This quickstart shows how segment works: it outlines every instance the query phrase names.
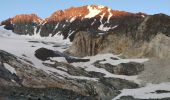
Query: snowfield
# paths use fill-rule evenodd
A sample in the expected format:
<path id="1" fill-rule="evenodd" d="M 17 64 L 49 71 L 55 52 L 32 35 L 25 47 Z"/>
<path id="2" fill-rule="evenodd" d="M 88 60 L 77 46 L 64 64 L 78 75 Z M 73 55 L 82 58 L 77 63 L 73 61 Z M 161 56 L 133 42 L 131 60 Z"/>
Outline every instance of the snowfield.
<path id="1" fill-rule="evenodd" d="M 64 72 L 57 69 L 48 67 L 43 64 L 44 63 L 55 63 L 48 60 L 49 61 L 42 61 L 38 59 L 34 56 L 35 51 L 40 48 L 42 47 L 47 48 L 53 50 L 57 50 L 61 52 L 63 52 L 63 51 L 72 44 L 68 41 L 70 40 L 63 40 L 63 37 L 59 35 L 57 35 L 54 37 L 40 37 L 39 35 L 35 34 L 32 36 L 17 35 L 10 31 L 5 30 L 1 30 L 0 33 L 0 47 L 1 49 L 17 56 L 28 60 L 32 62 L 36 68 L 41 69 L 48 73 L 52 72 L 56 72 L 63 76 L 67 76 L 72 78 L 76 77 L 74 75 L 74 77 Z M 72 65 L 83 68 L 86 67 L 85 70 L 90 71 L 100 72 L 105 74 L 105 77 L 112 77 L 124 79 L 132 81 L 134 81 L 138 84 L 140 80 L 137 79 L 137 76 L 133 76 L 117 75 L 111 73 L 102 68 L 98 68 L 92 65 L 95 61 L 100 60 L 106 59 L 106 61 L 100 63 L 109 63 L 113 65 L 117 65 L 121 63 L 125 63 L 133 61 L 133 62 L 137 62 L 142 63 L 148 60 L 149 59 L 122 59 L 118 57 L 120 55 L 106 54 L 102 54 L 98 55 L 89 57 L 85 57 L 85 59 L 90 59 L 90 62 L 84 62 L 76 63 L 72 63 Z M 52 61 L 65 62 L 67 61 L 64 58 L 60 57 L 56 57 L 54 58 L 50 58 Z M 110 59 L 112 57 L 120 59 L 118 60 L 114 60 Z M 85 76 L 84 79 L 93 79 L 91 78 L 85 78 Z M 53 47 L 54 45 L 56 46 L 57 44 L 57 47 Z M 79 77 L 79 78 L 83 78 L 83 77 Z"/>
<path id="2" fill-rule="evenodd" d="M 170 83 L 163 83 L 159 84 L 149 84 L 145 87 L 134 89 L 126 89 L 122 90 L 120 95 L 119 95 L 115 98 L 112 100 L 116 100 L 123 96 L 133 96 L 134 98 L 143 99 L 158 99 L 170 97 Z M 162 93 L 158 94 L 160 93 L 156 93 L 156 89 L 157 90 L 161 91 L 160 90 L 168 91 L 169 92 Z"/>
<path id="3" fill-rule="evenodd" d="M 94 17 L 100 13 L 102 11 L 96 8 L 94 8 L 90 6 L 87 7 L 89 11 L 89 14 L 84 17 L 86 18 L 90 18 Z"/>
<path id="4" fill-rule="evenodd" d="M 0 49 L 6 51 L 19 57 L 22 58 L 26 59 L 32 62 L 34 67 L 38 69 L 41 69 L 48 73 L 55 72 L 61 75 L 62 76 L 64 76 L 72 78 L 81 79 L 92 80 L 97 81 L 97 78 L 92 78 L 80 76 L 74 76 L 70 75 L 62 70 L 68 70 L 61 67 L 60 66 L 57 68 L 63 69 L 61 70 L 45 66 L 43 63 L 47 63 L 51 64 L 55 63 L 51 61 L 66 62 L 67 62 L 65 58 L 61 57 L 58 57 L 50 58 L 50 60 L 44 61 L 42 61 L 38 59 L 34 56 L 36 50 L 42 47 L 53 50 L 56 50 L 61 52 L 65 51 L 72 43 L 67 39 L 65 40 L 64 41 L 62 36 L 57 35 L 54 37 L 40 37 L 39 35 L 35 34 L 32 36 L 25 36 L 17 35 L 10 31 L 0 29 Z M 119 57 L 121 55 L 105 54 L 99 54 L 95 56 L 83 57 L 86 59 L 90 59 L 90 61 L 86 62 L 72 63 L 73 66 L 84 68 L 87 71 L 93 71 L 103 73 L 105 74 L 105 77 L 113 77 L 128 80 L 133 81 L 140 84 L 141 79 L 140 81 L 137 77 L 137 75 L 131 76 L 121 75 L 117 75 L 113 74 L 102 68 L 98 68 L 93 65 L 94 62 L 101 60 L 106 60 L 99 63 L 103 64 L 108 63 L 112 65 L 117 65 L 121 63 L 135 62 L 142 63 L 146 62 L 150 59 L 123 59 Z M 160 84 L 149 84 L 144 87 L 139 88 L 135 89 L 125 89 L 121 90 L 121 94 L 119 95 L 115 98 L 112 100 L 116 100 L 123 96 L 133 96 L 134 98 L 147 99 L 151 98 L 155 99 L 160 98 L 170 97 L 170 92 L 168 93 L 163 93 L 159 94 L 154 91 L 159 90 L 165 90 L 170 91 L 170 83 L 162 83 Z M 86 18 L 95 16 L 95 15 L 99 13 L 100 12 L 96 10 L 89 7 L 89 10 L 92 10 Z M 16 73 L 15 68 L 14 68 L 9 65 L 5 64 L 5 68 L 9 70 L 12 73 Z M 117 59 L 118 60 L 114 60 L 110 58 L 112 57 Z M 72 22 L 75 19 L 71 19 Z M 91 13 L 91 12 L 96 12 L 92 14 Z M 55 26 L 58 27 L 58 24 Z"/>

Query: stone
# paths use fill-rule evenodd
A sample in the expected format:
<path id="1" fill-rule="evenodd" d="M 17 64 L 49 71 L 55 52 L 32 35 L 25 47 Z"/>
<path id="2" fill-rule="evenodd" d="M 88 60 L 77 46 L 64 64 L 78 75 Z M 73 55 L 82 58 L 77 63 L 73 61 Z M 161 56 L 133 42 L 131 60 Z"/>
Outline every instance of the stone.
<path id="1" fill-rule="evenodd" d="M 141 72 L 144 71 L 144 64 L 132 62 L 126 63 L 122 63 L 118 65 L 112 65 L 108 63 L 104 64 L 101 64 L 100 61 L 96 61 L 93 65 L 99 68 L 103 68 L 107 70 L 108 72 L 119 75 L 126 75 L 130 76 L 133 75 L 137 75 Z"/>
<path id="2" fill-rule="evenodd" d="M 67 61 L 68 63 L 79 62 L 87 62 L 91 60 L 87 59 L 84 59 L 74 58 L 67 55 L 58 51 L 55 51 L 44 48 L 40 48 L 35 51 L 35 56 L 39 59 L 43 61 L 51 59 L 49 58 L 52 57 L 64 57 Z"/>

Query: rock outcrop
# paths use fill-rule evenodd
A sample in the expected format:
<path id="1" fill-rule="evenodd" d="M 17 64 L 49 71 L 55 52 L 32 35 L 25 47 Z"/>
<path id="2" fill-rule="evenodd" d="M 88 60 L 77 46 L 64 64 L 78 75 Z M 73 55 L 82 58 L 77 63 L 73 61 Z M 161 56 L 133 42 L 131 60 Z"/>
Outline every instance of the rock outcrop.
<path id="1" fill-rule="evenodd" d="M 95 55 L 99 53 L 110 53 L 119 54 L 121 53 L 129 47 L 131 47 L 133 42 L 134 42 L 132 38 L 131 40 L 131 36 L 120 35 L 115 33 L 109 33 L 101 35 L 94 34 L 89 32 L 78 32 L 76 35 L 72 45 L 69 49 L 65 51 L 67 53 L 71 55 L 83 57 L 84 56 L 88 56 Z"/>
<path id="2" fill-rule="evenodd" d="M 130 76 L 133 75 L 137 75 L 141 72 L 144 71 L 144 65 L 139 63 L 132 62 L 128 63 L 122 63 L 118 65 L 115 66 L 108 63 L 104 64 L 101 64 L 100 61 L 96 61 L 94 64 L 94 66 L 95 66 L 99 68 L 103 68 L 107 70 L 109 72 L 115 74 L 122 75 L 126 75 Z"/>
<path id="3" fill-rule="evenodd" d="M 40 18 L 35 14 L 23 14 L 21 15 L 16 15 L 15 17 L 7 19 L 7 20 L 1 22 L 1 25 L 5 25 L 4 28 L 10 30 L 11 30 L 15 33 L 22 35 L 28 35 L 26 34 L 31 35 L 32 35 L 37 32 L 38 25 L 41 23 L 42 19 Z"/>
<path id="4" fill-rule="evenodd" d="M 151 57 L 166 58 L 170 56 L 169 50 L 169 46 L 170 28 L 170 16 L 169 16 L 162 14 L 155 14 L 157 15 L 152 15 L 145 17 L 144 21 L 138 26 L 133 27 L 137 27 L 134 32 L 130 30 L 124 33 L 125 32 L 121 32 L 127 29 L 120 29 L 117 28 L 111 32 L 103 34 L 96 34 L 92 32 L 78 32 L 75 36 L 75 40 L 74 38 L 73 44 L 66 52 L 72 55 L 79 56 L 85 56 L 94 55 L 100 53 L 108 53 L 108 52 L 116 54 L 123 54 L 125 58 L 126 57 Z"/>

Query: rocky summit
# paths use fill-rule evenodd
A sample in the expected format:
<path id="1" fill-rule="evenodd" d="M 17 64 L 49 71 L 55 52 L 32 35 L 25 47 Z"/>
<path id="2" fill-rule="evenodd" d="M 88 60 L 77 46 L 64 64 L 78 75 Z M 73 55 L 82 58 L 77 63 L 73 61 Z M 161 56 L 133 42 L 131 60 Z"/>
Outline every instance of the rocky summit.
<path id="1" fill-rule="evenodd" d="M 79 100 L 158 100 L 170 100 L 170 76 L 169 72 L 170 58 L 170 16 L 161 13 L 159 14 L 150 15 L 143 13 L 132 13 L 123 11 L 115 10 L 105 6 L 91 5 L 78 7 L 72 7 L 68 9 L 56 11 L 49 18 L 42 19 L 35 14 L 25 14 L 17 15 L 1 22 L 0 35 L 0 100 Z"/>

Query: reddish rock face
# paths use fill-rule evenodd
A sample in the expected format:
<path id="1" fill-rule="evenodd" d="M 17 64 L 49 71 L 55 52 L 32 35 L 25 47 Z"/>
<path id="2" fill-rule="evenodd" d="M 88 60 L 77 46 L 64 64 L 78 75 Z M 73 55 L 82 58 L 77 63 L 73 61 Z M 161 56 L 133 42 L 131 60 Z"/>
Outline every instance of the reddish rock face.
<path id="1" fill-rule="evenodd" d="M 16 15 L 16 16 L 12 18 L 12 23 L 19 23 L 30 22 L 41 23 L 42 19 L 35 14 L 24 14 L 20 15 Z"/>
<path id="2" fill-rule="evenodd" d="M 20 15 L 16 15 L 15 17 L 11 18 L 8 19 L 2 22 L 1 21 L 1 25 L 2 25 L 6 26 L 4 28 L 6 29 L 11 30 L 16 33 L 18 34 L 22 34 L 24 35 L 28 34 L 33 35 L 34 33 L 35 26 L 36 28 L 38 24 L 39 25 L 42 21 L 41 17 L 40 19 L 36 14 L 22 14 Z"/>
<path id="3" fill-rule="evenodd" d="M 11 20 L 13 19 L 10 18 L 4 21 L 2 21 L 0 25 L 4 25 L 5 27 L 4 28 L 8 30 L 13 30 L 13 25 L 12 27 Z"/>
<path id="4" fill-rule="evenodd" d="M 15 17 L 11 18 L 8 19 L 2 22 L 1 21 L 1 25 L 5 25 L 11 23 L 11 24 L 14 23 L 14 24 L 19 23 L 27 23 L 32 22 L 39 23 L 40 24 L 42 20 L 42 19 L 35 14 L 22 14 L 20 15 L 16 15 Z"/>
<path id="5" fill-rule="evenodd" d="M 90 17 L 86 17 L 89 13 L 93 13 L 91 12 L 92 10 L 94 14 L 96 10 L 96 13 L 98 10 L 98 14 L 97 12 L 96 15 L 92 17 L 99 17 L 103 15 L 103 17 L 109 17 L 109 16 L 111 14 L 113 15 L 111 16 L 110 17 L 114 17 L 129 16 L 141 16 L 141 14 L 143 14 L 145 16 L 147 15 L 143 13 L 140 14 L 139 13 L 137 14 L 130 13 L 128 12 L 115 10 L 111 10 L 110 8 L 104 6 L 100 6 L 92 5 L 90 6 L 74 7 L 67 9 L 63 11 L 61 10 L 57 11 L 50 16 L 50 17 L 45 19 L 44 21 L 48 22 L 55 21 L 60 21 L 70 19 L 74 17 L 74 18 L 78 18 L 80 19 L 84 18 L 88 18 Z"/>
<path id="6" fill-rule="evenodd" d="M 64 10 L 65 11 L 60 10 L 53 13 L 50 17 L 45 19 L 46 22 L 55 21 L 60 21 L 68 19 L 69 19 L 73 18 L 71 17 L 80 18 L 88 14 L 87 6 L 82 6 L 84 7 L 74 7 Z"/>

